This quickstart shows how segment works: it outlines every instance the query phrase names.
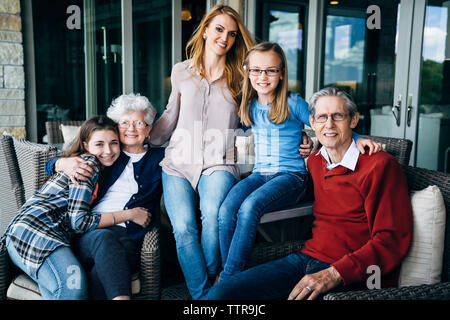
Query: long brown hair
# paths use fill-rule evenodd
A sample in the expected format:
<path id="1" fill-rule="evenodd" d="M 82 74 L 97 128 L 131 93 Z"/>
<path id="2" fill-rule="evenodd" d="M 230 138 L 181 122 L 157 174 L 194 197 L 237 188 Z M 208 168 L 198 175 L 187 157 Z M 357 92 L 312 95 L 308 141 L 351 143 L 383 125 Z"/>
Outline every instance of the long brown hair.
<path id="1" fill-rule="evenodd" d="M 242 98 L 239 109 L 238 114 L 242 122 L 247 126 L 252 125 L 251 112 L 251 104 L 254 99 L 257 99 L 257 93 L 252 86 L 249 77 L 248 69 L 249 67 L 249 60 L 253 52 L 273 52 L 279 56 L 281 62 L 280 71 L 282 76 L 275 91 L 274 100 L 270 105 L 269 120 L 276 124 L 279 124 L 283 122 L 289 117 L 290 113 L 289 107 L 287 102 L 288 92 L 288 80 L 287 61 L 283 50 L 277 43 L 267 42 L 262 42 L 249 50 L 244 61 L 245 75 L 242 82 Z"/>
<path id="2" fill-rule="evenodd" d="M 88 142 L 93 132 L 99 130 L 110 130 L 116 133 L 119 138 L 119 133 L 117 123 L 111 119 L 106 116 L 102 115 L 97 115 L 89 118 L 81 125 L 80 130 L 74 142 L 69 150 L 64 153 L 64 157 L 71 157 L 78 156 L 87 152 L 84 146 L 83 142 Z"/>
<path id="3" fill-rule="evenodd" d="M 186 46 L 186 57 L 192 59 L 194 69 L 199 72 L 202 77 L 205 77 L 204 68 L 202 67 L 205 48 L 205 41 L 203 37 L 205 29 L 216 15 L 227 14 L 236 22 L 238 29 L 235 42 L 227 54 L 225 68 L 223 76 L 226 80 L 227 86 L 232 96 L 237 108 L 240 98 L 240 84 L 244 76 L 242 67 L 247 51 L 254 45 L 254 41 L 250 33 L 244 24 L 240 16 L 235 10 L 228 6 L 224 5 L 216 5 L 203 17 Z"/>

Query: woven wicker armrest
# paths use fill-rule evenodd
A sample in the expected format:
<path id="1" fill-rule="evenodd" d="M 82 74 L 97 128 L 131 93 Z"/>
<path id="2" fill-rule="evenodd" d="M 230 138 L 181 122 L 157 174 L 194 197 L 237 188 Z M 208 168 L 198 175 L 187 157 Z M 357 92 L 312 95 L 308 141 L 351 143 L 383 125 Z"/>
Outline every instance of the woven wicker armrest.
<path id="1" fill-rule="evenodd" d="M 298 252 L 303 247 L 305 240 L 297 240 L 295 241 L 288 241 L 277 243 L 270 243 L 256 244 L 253 249 L 247 263 L 247 267 L 251 267 L 270 261 L 284 257 L 292 253 Z"/>
<path id="2" fill-rule="evenodd" d="M 161 278 L 160 267 L 160 233 L 159 226 L 155 226 L 145 235 L 142 246 L 141 253 L 140 281 L 141 289 L 140 294 L 136 297 L 137 299 L 156 300 L 160 300 L 161 289 L 160 282 Z"/>
<path id="3" fill-rule="evenodd" d="M 371 290 L 355 291 L 331 293 L 324 296 L 324 300 L 450 300 L 450 281 L 441 283 L 430 285 L 411 286 L 396 288 L 377 289 Z"/>
<path id="4" fill-rule="evenodd" d="M 6 298 L 6 294 L 9 283 L 9 259 L 6 247 L 3 242 L 0 242 L 0 300 L 5 300 Z"/>

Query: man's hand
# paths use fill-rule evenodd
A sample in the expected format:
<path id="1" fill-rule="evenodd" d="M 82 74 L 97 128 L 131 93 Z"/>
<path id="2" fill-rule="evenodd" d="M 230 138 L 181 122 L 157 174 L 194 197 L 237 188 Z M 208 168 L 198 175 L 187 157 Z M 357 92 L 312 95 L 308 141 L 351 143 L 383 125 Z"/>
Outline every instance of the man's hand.
<path id="1" fill-rule="evenodd" d="M 378 143 L 370 139 L 362 138 L 361 136 L 356 142 L 357 148 L 360 150 L 361 154 L 365 154 L 365 147 L 369 147 L 369 155 L 371 155 L 378 152 L 382 150 L 382 144 L 380 143 Z"/>
<path id="2" fill-rule="evenodd" d="M 308 300 L 312 300 L 316 299 L 319 294 L 327 292 L 340 284 L 342 280 L 341 276 L 333 266 L 313 274 L 306 275 L 300 280 L 291 292 L 287 300 L 301 300 L 309 295 Z"/>
<path id="3" fill-rule="evenodd" d="M 55 172 L 63 172 L 69 176 L 71 180 L 74 184 L 78 185 L 77 179 L 82 181 L 86 181 L 92 176 L 93 170 L 88 163 L 88 162 L 79 157 L 72 157 L 68 158 L 61 158 L 56 161 L 55 166 Z"/>
<path id="4" fill-rule="evenodd" d="M 311 154 L 313 147 L 313 142 L 311 138 L 307 135 L 304 132 L 302 135 L 302 141 L 300 145 L 299 152 L 303 159 L 307 157 Z"/>

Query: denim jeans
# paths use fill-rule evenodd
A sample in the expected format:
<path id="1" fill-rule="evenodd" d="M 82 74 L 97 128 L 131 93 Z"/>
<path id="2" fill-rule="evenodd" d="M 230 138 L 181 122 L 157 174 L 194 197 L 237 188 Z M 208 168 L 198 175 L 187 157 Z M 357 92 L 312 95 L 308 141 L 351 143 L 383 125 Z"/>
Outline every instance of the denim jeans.
<path id="1" fill-rule="evenodd" d="M 198 193 L 194 190 L 187 179 L 162 173 L 162 180 L 165 206 L 172 226 L 175 239 L 178 259 L 185 278 L 188 289 L 193 299 L 204 299 L 211 285 L 208 278 L 217 275 L 220 263 L 218 232 L 218 213 L 220 206 L 231 188 L 235 182 L 235 178 L 231 173 L 224 171 L 216 171 L 210 175 L 201 175 L 198 185 Z M 202 229 L 200 242 L 196 220 L 196 210 L 198 201 L 200 206 Z"/>
<path id="2" fill-rule="evenodd" d="M 287 299 L 290 293 L 295 286 L 305 275 L 316 273 L 329 267 L 328 263 L 323 262 L 303 253 L 293 253 L 283 258 L 265 263 L 236 274 L 223 281 L 219 282 L 210 289 L 207 298 L 210 300 L 282 300 Z M 345 286 L 341 284 L 326 293 L 319 295 L 318 299 L 322 299 L 324 294 L 332 292 L 338 292 L 354 290 L 363 290 L 368 288 L 362 283 L 355 283 Z"/>
<path id="3" fill-rule="evenodd" d="M 36 277 L 29 275 L 38 285 L 40 290 L 41 295 L 44 300 L 85 300 L 88 298 L 87 281 L 83 268 L 69 247 L 64 246 L 60 246 L 47 257 L 39 269 Z M 8 239 L 6 240 L 8 253 L 12 262 L 25 272 L 26 269 L 19 255 L 13 245 Z"/>
<path id="4" fill-rule="evenodd" d="M 118 296 L 131 296 L 131 278 L 132 274 L 138 271 L 140 262 L 140 248 L 128 237 L 126 228 L 119 226 L 113 226 L 108 228 L 92 230 L 78 237 L 74 242 L 74 252 L 85 269 L 88 281 L 88 288 L 89 298 L 95 300 L 110 300 Z"/>
<path id="5" fill-rule="evenodd" d="M 304 195 L 306 190 L 308 175 L 295 172 L 280 172 L 273 174 L 265 174 L 257 172 L 242 180 L 233 187 L 222 204 L 219 211 L 219 229 L 220 249 L 223 267 L 220 277 L 220 281 L 243 270 L 252 249 L 261 216 L 265 213 L 293 205 L 300 201 Z"/>

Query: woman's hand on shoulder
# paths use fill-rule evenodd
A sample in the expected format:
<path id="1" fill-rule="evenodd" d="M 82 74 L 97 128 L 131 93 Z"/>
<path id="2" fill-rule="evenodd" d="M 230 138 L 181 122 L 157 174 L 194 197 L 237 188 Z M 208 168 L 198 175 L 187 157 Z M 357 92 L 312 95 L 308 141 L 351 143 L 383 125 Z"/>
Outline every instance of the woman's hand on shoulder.
<path id="1" fill-rule="evenodd" d="M 93 173 L 93 169 L 88 162 L 79 157 L 72 157 L 68 158 L 61 158 L 56 161 L 55 166 L 55 172 L 62 172 L 68 175 L 74 184 L 78 185 L 77 180 L 86 181 L 91 177 Z"/>

